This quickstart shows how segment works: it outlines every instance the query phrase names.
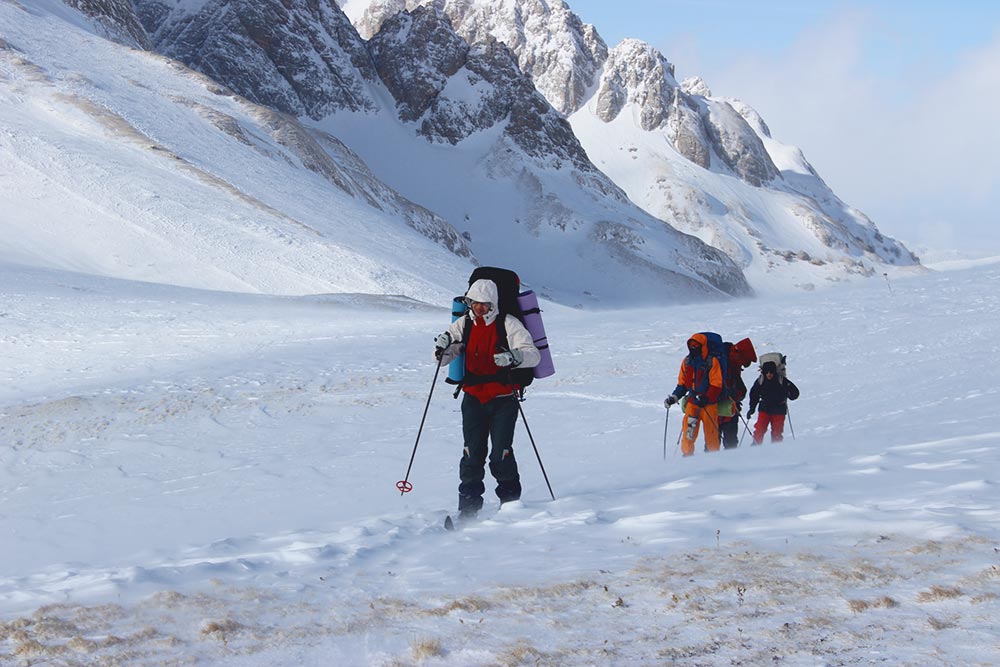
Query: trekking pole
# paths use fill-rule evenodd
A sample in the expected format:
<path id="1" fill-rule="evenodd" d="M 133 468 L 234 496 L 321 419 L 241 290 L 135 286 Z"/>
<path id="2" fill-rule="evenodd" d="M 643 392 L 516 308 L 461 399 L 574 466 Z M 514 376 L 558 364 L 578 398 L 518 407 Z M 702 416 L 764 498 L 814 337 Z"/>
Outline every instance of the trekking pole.
<path id="1" fill-rule="evenodd" d="M 423 413 L 413 450 L 404 479 L 396 483 L 396 488 L 403 494 L 412 491 L 413 485 L 407 481 L 411 471 L 419 441 L 425 421 L 436 381 L 440 370 L 442 366 L 442 356 L 438 356 L 437 361 L 437 365 L 431 387 Z"/>
<path id="2" fill-rule="evenodd" d="M 663 442 L 663 459 L 666 460 L 667 448 L 667 431 L 669 420 L 669 416 L 670 406 L 667 407 L 665 422 Z"/>
<path id="3" fill-rule="evenodd" d="M 889 292 L 892 293 L 892 290 L 890 281 L 888 275 L 887 271 L 886 273 L 882 273 L 885 278 L 888 288 Z"/>
<path id="4" fill-rule="evenodd" d="M 517 401 L 518 409 L 521 415 L 522 421 L 524 422 L 528 435 L 533 447 L 541 469 L 544 478 L 552 499 L 554 501 L 555 497 L 550 484 L 536 445 L 527 422 L 522 408 L 521 407 L 520 401 L 515 398 Z"/>
<path id="5" fill-rule="evenodd" d="M 786 411 L 790 430 L 794 441 L 795 439 L 794 429 L 791 418 L 790 410 L 786 407 Z"/>
<path id="6" fill-rule="evenodd" d="M 740 438 L 739 445 L 741 445 L 745 436 L 750 430 L 748 422 L 745 418 L 743 418 L 742 414 L 738 412 L 738 414 L 745 427 L 744 431 Z"/>
<path id="7" fill-rule="evenodd" d="M 718 417 L 714 420 L 709 419 L 704 423 L 709 424 L 710 422 L 715 433 L 715 436 L 719 438 L 719 444 L 722 449 L 722 439 L 721 434 L 718 423 Z M 706 434 L 705 432 L 706 445 L 707 447 L 707 425 L 706 427 Z"/>

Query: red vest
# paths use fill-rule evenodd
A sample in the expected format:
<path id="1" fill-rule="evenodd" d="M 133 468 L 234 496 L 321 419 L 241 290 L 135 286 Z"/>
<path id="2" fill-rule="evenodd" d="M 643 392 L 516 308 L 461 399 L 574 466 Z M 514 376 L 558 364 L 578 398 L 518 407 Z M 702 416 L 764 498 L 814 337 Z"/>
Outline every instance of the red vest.
<path id="1" fill-rule="evenodd" d="M 466 343 L 465 352 L 465 358 L 466 370 L 476 375 L 488 376 L 498 373 L 501 369 L 494 362 L 493 357 L 496 352 L 498 335 L 495 321 L 487 325 L 475 320 L 469 330 L 469 339 Z M 463 391 L 476 398 L 483 404 L 497 397 L 514 393 L 516 387 L 512 385 L 495 382 L 486 383 L 463 387 Z"/>

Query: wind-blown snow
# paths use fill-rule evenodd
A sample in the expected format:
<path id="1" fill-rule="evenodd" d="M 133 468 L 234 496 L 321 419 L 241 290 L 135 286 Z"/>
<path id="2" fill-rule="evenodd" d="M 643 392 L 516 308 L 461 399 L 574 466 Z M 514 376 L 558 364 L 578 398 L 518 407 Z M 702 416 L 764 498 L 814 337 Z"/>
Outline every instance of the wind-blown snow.
<path id="1" fill-rule="evenodd" d="M 280 297 L 229 294 L 114 280 L 5 264 L 0 276 L 0 664 L 431 665 L 995 664 L 1000 653 L 994 629 L 1000 605 L 1000 430 L 996 426 L 999 289 L 998 266 L 770 299 L 609 313 L 585 313 L 544 306 L 558 375 L 532 385 L 523 409 L 557 499 L 551 501 L 523 426 L 514 440 L 526 491 L 522 500 L 498 511 L 490 494 L 482 521 L 454 534 L 440 528 L 445 512 L 454 509 L 461 442 L 458 406 L 439 376 L 411 474 L 414 490 L 402 498 L 394 487 L 406 470 L 432 378 L 431 341 L 450 319 L 449 311 L 401 299 L 355 296 Z M 794 439 L 683 459 L 677 454 L 678 413 L 664 411 L 688 334 L 705 328 L 755 340 L 759 352 L 782 350 L 803 397 L 790 405 Z"/>

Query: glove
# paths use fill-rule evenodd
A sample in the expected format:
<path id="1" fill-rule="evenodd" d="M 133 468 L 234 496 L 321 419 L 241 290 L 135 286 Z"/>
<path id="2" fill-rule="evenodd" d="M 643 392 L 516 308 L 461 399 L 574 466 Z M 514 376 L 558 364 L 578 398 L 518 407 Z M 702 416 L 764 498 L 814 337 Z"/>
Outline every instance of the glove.
<path id="1" fill-rule="evenodd" d="M 702 394 L 696 394 L 692 400 L 694 404 L 700 407 L 704 407 L 708 404 L 708 400 L 706 396 Z"/>
<path id="2" fill-rule="evenodd" d="M 506 352 L 502 352 L 494 355 L 494 363 L 499 367 L 519 366 L 523 360 L 523 353 L 519 350 L 515 349 Z"/>
<path id="3" fill-rule="evenodd" d="M 438 336 L 435 340 L 435 355 L 439 360 L 442 356 L 445 349 L 450 346 L 452 341 L 450 333 L 446 331 Z"/>
<path id="4" fill-rule="evenodd" d="M 667 408 L 677 403 L 678 403 L 678 399 L 675 395 L 671 394 L 664 401 L 664 407 Z"/>
<path id="5" fill-rule="evenodd" d="M 449 346 L 452 341 L 450 333 L 446 331 L 438 336 L 435 340 L 435 347 L 439 349 L 439 350 L 443 350 Z"/>
<path id="6" fill-rule="evenodd" d="M 747 418 L 749 418 L 753 416 L 755 409 L 754 407 L 751 407 L 748 412 L 747 414 Z"/>

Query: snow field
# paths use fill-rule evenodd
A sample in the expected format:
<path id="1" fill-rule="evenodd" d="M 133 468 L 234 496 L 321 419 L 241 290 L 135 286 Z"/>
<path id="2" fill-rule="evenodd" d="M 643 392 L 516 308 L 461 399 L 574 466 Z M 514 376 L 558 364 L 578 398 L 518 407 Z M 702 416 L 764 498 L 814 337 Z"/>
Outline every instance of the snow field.
<path id="1" fill-rule="evenodd" d="M 0 664 L 418 665 L 763 664 L 930 664 L 993 664 L 999 649 L 991 629 L 1000 602 L 995 405 L 996 267 L 844 289 L 799 297 L 637 311 L 579 312 L 543 305 L 558 374 L 532 386 L 523 407 L 557 499 L 552 502 L 522 426 L 514 439 L 526 494 L 497 513 L 489 484 L 484 520 L 454 534 L 440 525 L 456 501 L 461 416 L 447 384 L 436 385 L 411 475 L 414 491 L 401 497 L 393 485 L 404 475 L 434 372 L 430 346 L 450 315 L 402 299 L 342 296 L 283 298 L 194 291 L 7 266 L 0 306 L 0 532 L 9 546 L 0 557 Z M 794 440 L 681 459 L 676 449 L 680 413 L 671 411 L 663 460 L 664 396 L 673 388 L 686 337 L 705 328 L 755 340 L 758 351 L 783 350 L 803 398 L 791 404 Z"/>

